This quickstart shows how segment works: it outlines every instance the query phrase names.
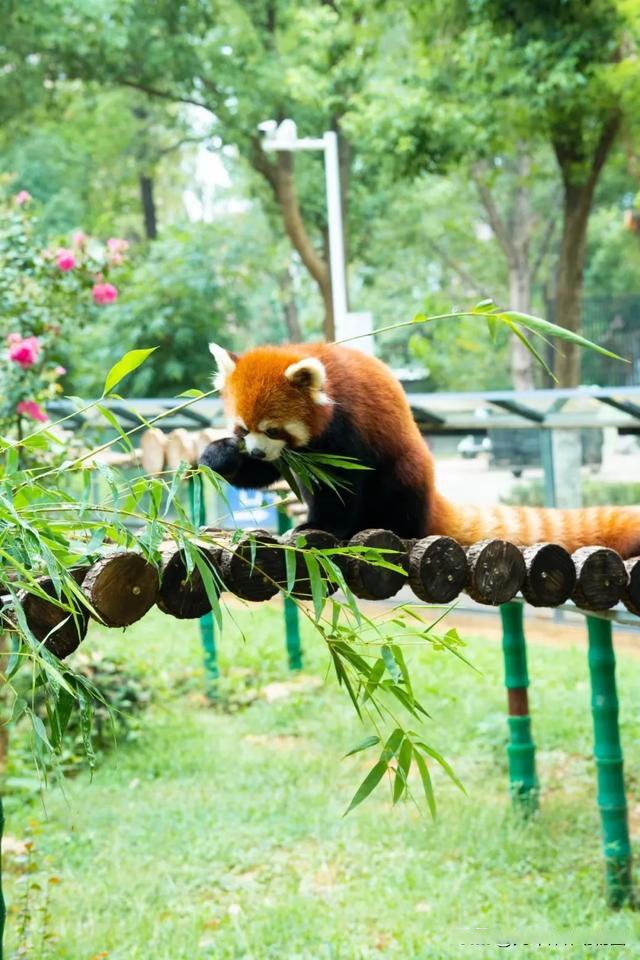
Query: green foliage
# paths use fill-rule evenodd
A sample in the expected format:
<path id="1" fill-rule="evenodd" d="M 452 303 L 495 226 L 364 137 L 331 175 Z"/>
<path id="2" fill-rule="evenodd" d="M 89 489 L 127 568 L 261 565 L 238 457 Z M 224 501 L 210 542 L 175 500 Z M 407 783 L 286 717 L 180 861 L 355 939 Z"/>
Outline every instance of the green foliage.
<path id="1" fill-rule="evenodd" d="M 487 616 L 475 634 L 458 618 L 479 673 L 462 668 L 454 658 L 417 644 L 403 648 L 416 690 L 424 691 L 433 710 L 430 741 L 450 756 L 468 791 L 465 797 L 434 764 L 428 764 L 438 802 L 437 820 L 419 815 L 411 800 L 392 806 L 394 778 L 386 776 L 372 796 L 345 819 L 340 815 L 370 765 L 367 752 L 339 759 L 372 732 L 354 723 L 352 707 L 327 672 L 328 653 L 309 622 L 303 623 L 304 676 L 287 677 L 281 606 L 275 603 L 229 609 L 218 645 L 222 674 L 255 677 L 258 694 L 250 708 L 230 714 L 210 709 L 196 695 L 203 682 L 198 624 L 192 620 L 169 632 L 159 610 L 124 633 L 93 626 L 86 643 L 92 650 L 126 659 L 154 690 L 154 705 L 140 717 L 140 736 L 106 758 L 92 784 L 82 775 L 46 795 L 46 817 L 40 802 L 12 796 L 7 831 L 17 845 L 39 824 L 32 877 L 44 888 L 53 875 L 50 905 L 54 960 L 91 958 L 103 952 L 130 960 L 236 960 L 249 951 L 258 960 L 337 958 L 461 960 L 464 941 L 477 943 L 479 916 L 486 935 L 515 935 L 505 918 L 515 918 L 524 942 L 514 954 L 521 960 L 594 960 L 593 948 L 567 950 L 579 927 L 589 934 L 587 942 L 626 942 L 627 948 L 600 946 L 598 960 L 632 960 L 640 924 L 633 911 L 610 912 L 604 901 L 601 843 L 595 798 L 587 667 L 582 644 L 560 643 L 558 626 L 539 620 L 529 639 L 530 693 L 543 797 L 540 813 L 525 824 L 510 808 L 507 777 L 505 696 L 498 628 Z M 634 771 L 640 762 L 639 675 L 633 635 L 618 633 L 618 676 L 626 770 Z M 10 908 L 17 905 L 25 865 L 9 847 L 5 852 L 5 892 Z M 538 949 L 540 932 L 553 930 L 562 946 Z M 6 953 L 16 948 L 17 919 L 12 911 Z M 630 809 L 640 800 L 636 779 L 627 778 Z M 494 947 L 465 950 L 483 960 L 499 952 Z M 410 786 L 421 795 L 419 772 L 411 770 Z M 282 696 L 267 700 L 273 682 Z"/>
<path id="2" fill-rule="evenodd" d="M 122 252 L 117 252 L 83 235 L 66 242 L 62 250 L 43 248 L 35 230 L 36 220 L 33 214 L 33 202 L 27 191 L 21 191 L 5 201 L 0 212 L 0 337 L 4 347 L 0 362 L 0 431 L 6 434 L 13 430 L 20 434 L 28 420 L 47 420 L 41 404 L 61 393 L 59 379 L 67 371 L 59 365 L 64 356 L 64 343 L 72 329 L 85 338 L 86 328 L 104 307 L 94 302 L 122 258 Z"/>
<path id="3" fill-rule="evenodd" d="M 109 750 L 135 737 L 138 726 L 138 716 L 151 704 L 151 693 L 145 676 L 132 668 L 125 658 L 91 650 L 87 653 L 79 652 L 74 658 L 74 671 L 100 693 L 100 699 L 95 701 L 90 732 L 91 752 L 99 762 Z M 81 711 L 69 703 L 64 730 L 60 729 L 60 743 L 55 757 L 42 752 L 40 756 L 48 775 L 67 775 L 86 767 L 86 732 Z M 35 793 L 39 793 L 40 785 L 38 779 L 28 779 L 33 767 L 32 744 L 28 735 L 33 725 L 25 714 L 14 721 L 9 752 L 9 761 L 5 777 L 5 793 L 16 791 L 22 795 L 26 785 L 31 784 Z M 46 694 L 41 686 L 36 689 L 32 704 L 36 716 L 46 725 L 51 716 Z M 16 680 L 16 695 L 26 702 L 30 699 L 29 679 L 24 671 Z M 21 748 L 15 747 L 14 740 Z"/>
<path id="4" fill-rule="evenodd" d="M 127 388 L 131 396 L 172 396 L 196 384 L 202 387 L 210 383 L 214 366 L 206 345 L 212 340 L 221 340 L 230 348 L 243 348 L 253 343 L 282 341 L 286 336 L 278 280 L 270 266 L 282 256 L 266 224 L 257 211 L 251 210 L 211 224 L 177 225 L 167 229 L 136 264 L 117 304 L 109 310 L 109 323 L 98 329 L 89 354 L 83 336 L 71 336 L 68 352 L 73 391 L 91 395 L 102 390 L 102 370 L 114 363 L 124 350 L 157 344 L 158 350 L 132 378 Z"/>

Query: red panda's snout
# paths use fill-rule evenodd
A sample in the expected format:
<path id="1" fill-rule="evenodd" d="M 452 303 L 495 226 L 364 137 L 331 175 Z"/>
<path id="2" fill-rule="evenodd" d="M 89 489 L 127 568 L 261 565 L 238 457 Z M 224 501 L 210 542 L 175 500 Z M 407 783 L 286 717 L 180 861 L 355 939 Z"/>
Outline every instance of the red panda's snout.
<path id="1" fill-rule="evenodd" d="M 218 364 L 218 370 L 213 382 L 222 392 L 226 411 L 234 434 L 243 439 L 247 454 L 268 461 L 278 460 L 284 448 L 301 449 L 321 433 L 331 416 L 331 400 L 326 391 L 326 369 L 317 357 L 298 354 L 296 347 L 259 347 L 238 357 L 213 344 L 209 346 Z"/>

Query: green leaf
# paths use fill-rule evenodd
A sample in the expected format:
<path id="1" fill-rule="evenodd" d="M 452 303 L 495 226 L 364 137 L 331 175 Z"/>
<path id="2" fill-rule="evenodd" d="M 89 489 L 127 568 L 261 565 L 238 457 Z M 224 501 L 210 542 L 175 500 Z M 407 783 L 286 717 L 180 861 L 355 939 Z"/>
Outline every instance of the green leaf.
<path id="1" fill-rule="evenodd" d="M 33 729 L 36 735 L 45 745 L 48 749 L 52 750 L 52 747 L 47 734 L 46 729 L 42 720 L 39 716 L 32 712 L 30 713 Z"/>
<path id="2" fill-rule="evenodd" d="M 393 758 L 398 751 L 402 743 L 405 736 L 404 730 L 398 726 L 392 732 L 386 742 L 383 750 L 381 754 L 381 759 L 388 762 Z"/>
<path id="3" fill-rule="evenodd" d="M 295 584 L 297 564 L 297 556 L 295 551 L 290 548 L 285 548 L 284 552 L 287 582 L 286 587 L 287 594 L 290 595 Z"/>
<path id="4" fill-rule="evenodd" d="M 371 770 L 360 785 L 344 815 L 345 816 L 368 797 L 379 783 L 386 772 L 388 768 L 388 763 L 380 759 Z"/>
<path id="5" fill-rule="evenodd" d="M 414 748 L 413 753 L 421 778 L 426 801 L 433 821 L 436 819 L 436 805 L 432 782 L 426 762 L 420 753 Z"/>
<path id="6" fill-rule="evenodd" d="M 416 741 L 415 746 L 421 749 L 435 760 L 442 768 L 456 786 L 466 795 L 466 789 L 447 761 L 433 748 L 421 741 Z"/>
<path id="7" fill-rule="evenodd" d="M 572 331 L 544 319 L 515 311 L 501 311 L 496 315 L 501 319 L 518 324 L 541 336 L 552 336 L 599 353 L 605 356 L 625 362 L 629 361 Z"/>
<path id="8" fill-rule="evenodd" d="M 318 562 L 315 556 L 309 553 L 305 553 L 304 558 L 309 576 L 313 603 L 316 622 L 320 620 L 323 610 L 326 597 L 324 587 L 324 583 L 321 576 Z"/>
<path id="9" fill-rule="evenodd" d="M 375 663 L 370 673 L 365 689 L 363 697 L 363 702 L 370 698 L 377 690 L 380 680 L 385 670 L 385 661 L 380 657 Z"/>
<path id="10" fill-rule="evenodd" d="M 413 699 L 413 692 L 409 672 L 401 648 L 396 644 L 390 644 L 389 647 L 397 664 L 400 669 L 409 696 Z"/>
<path id="11" fill-rule="evenodd" d="M 157 348 L 153 348 L 132 350 L 127 352 L 109 371 L 106 378 L 103 392 L 103 396 L 111 392 L 113 389 L 122 379 L 142 365 L 145 361 Z"/>
<path id="12" fill-rule="evenodd" d="M 380 738 L 375 735 L 370 735 L 363 740 L 355 747 L 345 754 L 345 758 L 367 749 L 380 743 Z"/>
<path id="13" fill-rule="evenodd" d="M 385 644 L 381 648 L 381 655 L 384 661 L 386 667 L 393 681 L 397 683 L 401 676 L 401 672 L 392 652 L 389 646 Z"/>
<path id="14" fill-rule="evenodd" d="M 402 742 L 398 756 L 398 760 L 393 790 L 393 804 L 395 805 L 407 789 L 408 785 L 408 779 L 413 753 L 413 748 L 409 739 L 405 738 Z"/>

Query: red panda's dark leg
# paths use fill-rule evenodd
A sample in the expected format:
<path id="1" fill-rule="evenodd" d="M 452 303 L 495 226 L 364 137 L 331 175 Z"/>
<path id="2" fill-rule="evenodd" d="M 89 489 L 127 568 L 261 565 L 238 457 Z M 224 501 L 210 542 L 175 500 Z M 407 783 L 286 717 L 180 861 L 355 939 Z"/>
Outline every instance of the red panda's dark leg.
<path id="1" fill-rule="evenodd" d="M 280 478 L 280 474 L 274 463 L 254 458 L 241 452 L 236 438 L 224 438 L 208 445 L 203 452 L 199 462 L 217 473 L 234 486 L 239 488 L 256 489 L 266 488 Z"/>
<path id="2" fill-rule="evenodd" d="M 305 494 L 308 510 L 307 528 L 324 530 L 331 533 L 339 539 L 344 540 L 350 539 L 354 534 L 363 528 L 363 515 L 365 500 L 365 482 L 362 475 L 353 470 L 346 478 L 340 477 L 341 482 L 348 484 L 348 489 L 340 488 L 337 492 L 326 486 L 315 487 L 312 493 Z"/>

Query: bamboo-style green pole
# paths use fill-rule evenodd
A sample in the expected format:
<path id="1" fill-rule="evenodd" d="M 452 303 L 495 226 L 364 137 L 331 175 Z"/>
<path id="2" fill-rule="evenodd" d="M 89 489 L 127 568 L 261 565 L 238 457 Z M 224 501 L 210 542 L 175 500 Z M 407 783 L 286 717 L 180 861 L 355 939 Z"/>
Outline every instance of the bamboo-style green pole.
<path id="1" fill-rule="evenodd" d="M 219 672 L 215 639 L 213 614 L 209 612 L 199 619 L 199 626 L 203 651 L 203 659 L 205 674 L 205 691 L 208 699 L 215 699 L 217 695 L 217 682 L 219 678 Z M 199 526 L 204 526 L 206 522 L 206 510 L 203 481 L 200 475 L 190 476 L 188 481 L 192 521 Z"/>
<path id="2" fill-rule="evenodd" d="M 632 900 L 631 855 L 623 771 L 623 757 L 618 726 L 618 703 L 615 672 L 615 654 L 613 649 L 611 623 L 608 619 L 587 616 L 588 640 L 588 658 L 591 682 L 591 704 L 594 734 L 594 752 L 597 776 L 597 799 L 601 818 L 605 864 L 607 899 L 610 906 L 619 907 Z"/>
<path id="3" fill-rule="evenodd" d="M 523 605 L 519 602 L 509 602 L 500 606 L 503 635 L 502 642 L 506 686 L 508 697 L 508 720 L 510 737 L 507 752 L 508 757 L 510 789 L 513 805 L 527 813 L 533 812 L 538 806 L 538 784 L 535 765 L 535 746 L 532 738 L 527 689 L 529 684 L 525 638 L 523 624 Z"/>
<path id="4" fill-rule="evenodd" d="M 302 670 L 302 653 L 300 637 L 298 611 L 297 606 L 291 598 L 285 596 L 284 603 L 284 610 L 286 645 L 289 668 L 290 670 Z M 285 511 L 278 511 L 278 533 L 282 534 L 293 527 L 291 519 Z"/>
<path id="5" fill-rule="evenodd" d="M 1 849 L 4 826 L 4 813 L 2 797 L 0 797 L 0 960 L 3 960 L 4 931 L 6 919 L 6 906 L 4 898 L 2 882 L 2 858 Z"/>

